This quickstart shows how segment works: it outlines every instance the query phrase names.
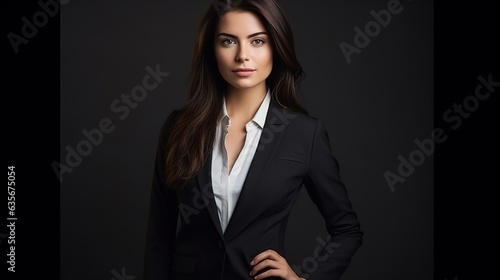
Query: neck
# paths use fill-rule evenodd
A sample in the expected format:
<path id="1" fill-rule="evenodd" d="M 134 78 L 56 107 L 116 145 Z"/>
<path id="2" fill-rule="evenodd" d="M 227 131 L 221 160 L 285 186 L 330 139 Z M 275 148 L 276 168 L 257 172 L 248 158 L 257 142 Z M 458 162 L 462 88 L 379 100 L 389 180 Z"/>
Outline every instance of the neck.
<path id="1" fill-rule="evenodd" d="M 226 107 L 228 114 L 231 119 L 239 119 L 248 120 L 252 118 L 255 114 L 259 108 L 266 95 L 267 91 L 267 87 L 265 83 L 261 83 L 261 84 L 252 88 L 238 89 L 233 87 L 229 85 L 225 97 L 226 103 Z"/>

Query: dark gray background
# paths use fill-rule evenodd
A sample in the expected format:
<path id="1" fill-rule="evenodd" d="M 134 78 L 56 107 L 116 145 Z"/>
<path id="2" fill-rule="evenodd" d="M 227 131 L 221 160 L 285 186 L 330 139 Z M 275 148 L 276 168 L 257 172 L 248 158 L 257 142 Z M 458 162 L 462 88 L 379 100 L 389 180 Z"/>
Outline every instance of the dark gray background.
<path id="1" fill-rule="evenodd" d="M 116 128 L 70 173 L 64 174 L 61 189 L 61 279 L 110 279 L 125 266 L 127 274 L 141 279 L 144 243 L 155 148 L 160 126 L 169 113 L 183 105 L 187 97 L 189 68 L 199 20 L 211 1 L 138 1 L 75 1 L 61 7 L 61 155 L 63 164 L 67 146 L 74 148 L 85 138 L 81 131 L 97 128 L 101 119 L 110 118 Z M 301 87 L 301 98 L 310 114 L 322 119 L 328 128 L 333 151 L 341 166 L 341 173 L 365 234 L 365 241 L 342 279 L 433 279 L 433 165 L 431 156 L 403 183 L 397 184 L 395 192 L 391 192 L 383 176 L 384 171 L 396 172 L 400 153 L 405 157 L 417 147 L 412 141 L 429 137 L 433 128 L 433 42 L 432 1 L 400 1 L 404 11 L 392 16 L 391 22 L 348 64 L 338 46 L 343 41 L 353 45 L 354 26 L 362 28 L 373 19 L 369 12 L 387 8 L 388 1 L 281 1 L 294 32 L 298 57 L 307 75 Z M 287 259 L 291 265 L 300 265 L 305 258 L 313 255 L 317 237 L 326 238 L 327 234 L 322 218 L 304 190 L 292 212 L 287 233 Z M 141 84 L 148 65 L 154 68 L 157 64 L 170 75 L 121 121 L 109 105 L 122 94 L 129 94 L 134 86 Z"/>

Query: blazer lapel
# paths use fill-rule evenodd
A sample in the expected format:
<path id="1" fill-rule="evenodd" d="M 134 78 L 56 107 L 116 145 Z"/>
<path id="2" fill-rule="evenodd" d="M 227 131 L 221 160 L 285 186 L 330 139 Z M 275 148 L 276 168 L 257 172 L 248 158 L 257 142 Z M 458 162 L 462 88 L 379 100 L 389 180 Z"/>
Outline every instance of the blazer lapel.
<path id="1" fill-rule="evenodd" d="M 218 212 L 214 196 L 212 185 L 211 166 L 212 168 L 212 152 L 210 152 L 207 158 L 203 168 L 199 174 L 197 175 L 198 185 L 199 190 L 208 201 L 206 203 L 207 210 L 211 219 L 215 226 L 220 236 L 223 237 L 222 229 L 220 223 Z"/>
<path id="2" fill-rule="evenodd" d="M 202 170 L 197 176 L 198 183 L 198 187 L 203 195 L 208 198 L 207 209 L 211 218 L 219 233 L 224 239 L 229 240 L 239 232 L 239 228 L 243 225 L 237 221 L 244 220 L 244 216 L 247 211 L 251 211 L 249 203 L 250 202 L 255 189 L 259 187 L 259 181 L 263 172 L 274 155 L 277 148 L 281 140 L 285 126 L 289 122 L 285 119 L 288 114 L 284 113 L 282 108 L 277 105 L 273 99 L 271 99 L 262 133 L 260 138 L 259 143 L 245 180 L 238 200 L 224 235 L 221 228 L 213 192 L 211 179 L 212 153 L 209 154 Z"/>
<path id="3" fill-rule="evenodd" d="M 281 108 L 272 100 L 271 100 L 267 114 L 266 119 L 259 143 L 250 166 L 236 205 L 228 225 L 224 234 L 225 240 L 230 240 L 245 228 L 245 215 L 249 213 L 255 205 L 249 204 L 251 201 L 256 189 L 262 186 L 258 181 L 262 179 L 262 175 L 268 164 L 273 157 L 282 137 L 285 126 L 283 120 L 284 115 Z"/>

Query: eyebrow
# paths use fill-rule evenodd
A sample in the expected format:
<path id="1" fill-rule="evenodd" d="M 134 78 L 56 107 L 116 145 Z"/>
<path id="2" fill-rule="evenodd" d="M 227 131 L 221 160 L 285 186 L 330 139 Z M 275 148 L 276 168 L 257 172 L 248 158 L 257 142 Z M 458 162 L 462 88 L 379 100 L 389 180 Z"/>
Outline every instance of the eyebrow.
<path id="1" fill-rule="evenodd" d="M 263 31 L 255 33 L 249 35 L 249 36 L 246 37 L 249 38 L 259 35 L 263 34 L 268 35 L 268 33 Z M 216 36 L 218 37 L 219 36 L 225 36 L 235 38 L 237 39 L 238 37 L 234 35 L 226 33 L 220 33 Z"/>

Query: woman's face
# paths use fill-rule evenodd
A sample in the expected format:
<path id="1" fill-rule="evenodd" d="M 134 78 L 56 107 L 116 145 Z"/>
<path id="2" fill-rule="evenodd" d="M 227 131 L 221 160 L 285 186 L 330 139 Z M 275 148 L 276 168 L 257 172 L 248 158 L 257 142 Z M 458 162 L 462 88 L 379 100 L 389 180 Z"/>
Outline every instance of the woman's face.
<path id="1" fill-rule="evenodd" d="M 245 89 L 254 88 L 258 86 L 265 86 L 266 79 L 271 73 L 273 64 L 272 49 L 269 38 L 263 25 L 259 19 L 253 14 L 249 12 L 233 11 L 226 13 L 220 20 L 215 33 L 214 47 L 218 68 L 222 76 L 228 83 L 228 85 L 238 89 Z M 244 71 L 237 71 L 237 68 L 248 68 Z"/>

